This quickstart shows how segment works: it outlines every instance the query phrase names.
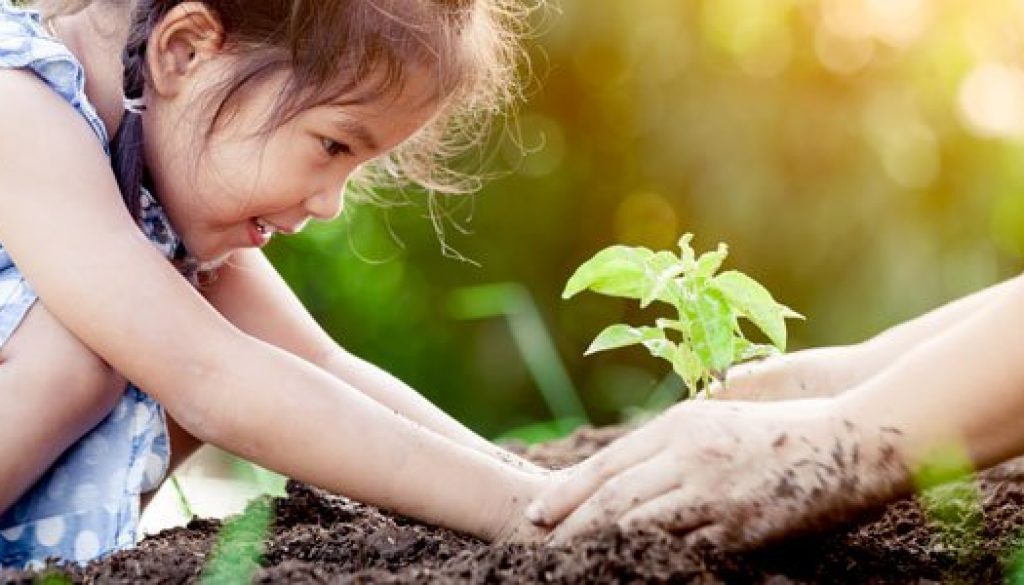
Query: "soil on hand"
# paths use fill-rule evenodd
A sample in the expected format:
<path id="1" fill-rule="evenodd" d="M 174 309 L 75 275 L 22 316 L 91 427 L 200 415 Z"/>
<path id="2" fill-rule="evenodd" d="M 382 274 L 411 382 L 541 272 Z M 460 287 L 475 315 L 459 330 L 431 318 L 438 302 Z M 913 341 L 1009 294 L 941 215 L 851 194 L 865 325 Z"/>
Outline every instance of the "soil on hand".
<path id="1" fill-rule="evenodd" d="M 743 554 L 725 554 L 703 545 L 687 548 L 679 537 L 657 532 L 622 533 L 612 530 L 586 537 L 566 548 L 486 544 L 475 539 L 396 516 L 293 482 L 288 483 L 288 497 L 272 501 L 274 513 L 261 564 L 252 577 L 256 583 L 429 583 L 444 582 L 474 583 L 525 582 L 580 583 L 627 582 L 736 583 L 1002 583 L 1011 575 L 1008 561 L 1016 550 L 1024 522 L 1024 462 L 1016 460 L 982 473 L 973 484 L 945 486 L 928 496 L 929 505 L 916 497 L 893 503 L 860 523 Z M 221 525 L 219 521 L 195 520 L 186 527 L 168 530 L 146 539 L 137 547 L 83 567 L 65 567 L 61 573 L 74 583 L 199 583 Z M 621 429 L 582 430 L 568 439 L 528 449 L 527 456 L 546 465 L 563 466 L 582 459 L 621 434 Z M 32 582 L 39 574 L 4 570 L 0 582 Z"/>

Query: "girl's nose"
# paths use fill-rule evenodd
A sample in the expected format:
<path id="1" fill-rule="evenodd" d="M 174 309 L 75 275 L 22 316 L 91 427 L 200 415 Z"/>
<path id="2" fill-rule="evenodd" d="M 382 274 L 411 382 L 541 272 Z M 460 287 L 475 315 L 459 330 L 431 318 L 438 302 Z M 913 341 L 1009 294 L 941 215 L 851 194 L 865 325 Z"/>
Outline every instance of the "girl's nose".
<path id="1" fill-rule="evenodd" d="M 343 183 L 342 188 L 335 192 L 328 190 L 324 190 L 306 199 L 305 206 L 310 215 L 322 221 L 329 221 L 337 218 L 343 207 L 343 202 L 345 190 L 345 184 Z"/>

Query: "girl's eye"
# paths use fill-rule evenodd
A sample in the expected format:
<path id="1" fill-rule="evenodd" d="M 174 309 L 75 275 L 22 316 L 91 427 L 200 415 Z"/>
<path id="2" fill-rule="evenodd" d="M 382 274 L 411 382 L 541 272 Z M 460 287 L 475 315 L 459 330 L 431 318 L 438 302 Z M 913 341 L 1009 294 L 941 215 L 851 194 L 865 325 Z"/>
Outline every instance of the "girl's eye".
<path id="1" fill-rule="evenodd" d="M 342 154 L 348 155 L 352 155 L 352 150 L 347 144 L 335 141 L 325 137 L 321 139 L 324 150 L 330 157 L 335 157 Z"/>

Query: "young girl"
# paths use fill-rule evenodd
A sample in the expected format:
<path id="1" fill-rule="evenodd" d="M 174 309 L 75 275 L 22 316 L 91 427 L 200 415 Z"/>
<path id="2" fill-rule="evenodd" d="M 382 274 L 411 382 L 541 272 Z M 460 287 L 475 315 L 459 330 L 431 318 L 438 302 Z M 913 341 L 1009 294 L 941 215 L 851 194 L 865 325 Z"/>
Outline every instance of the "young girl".
<path id="1" fill-rule="evenodd" d="M 0 0 L 0 397 L 0 566 L 22 566 L 52 556 L 84 562 L 135 543 L 141 495 L 147 492 L 202 442 L 210 442 L 280 473 L 407 515 L 492 539 L 532 537 L 520 509 L 547 482 L 541 470 L 513 458 L 452 420 L 397 380 L 345 352 L 312 320 L 259 250 L 275 235 L 297 234 L 310 219 L 329 220 L 338 215 L 347 181 L 357 175 L 411 180 L 442 191 L 451 178 L 438 166 L 454 136 L 513 96 L 515 9 L 507 0 L 277 0 L 261 2 L 146 0 L 84 0 L 27 10 Z"/>

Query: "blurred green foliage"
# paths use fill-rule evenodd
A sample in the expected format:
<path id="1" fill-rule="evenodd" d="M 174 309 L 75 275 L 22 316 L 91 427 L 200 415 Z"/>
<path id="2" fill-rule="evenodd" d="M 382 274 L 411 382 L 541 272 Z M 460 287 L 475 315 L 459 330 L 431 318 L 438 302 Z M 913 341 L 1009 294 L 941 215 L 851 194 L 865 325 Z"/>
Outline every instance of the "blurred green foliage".
<path id="1" fill-rule="evenodd" d="M 74 582 L 69 576 L 52 569 L 48 569 L 32 579 L 32 585 L 70 585 Z"/>
<path id="2" fill-rule="evenodd" d="M 209 554 L 209 558 L 204 567 L 201 579 L 202 585 L 234 585 L 252 582 L 252 577 L 258 568 L 266 546 L 266 542 L 274 516 L 272 497 L 263 496 L 250 501 L 242 513 L 225 519 L 217 536 L 217 540 Z"/>
<path id="3" fill-rule="evenodd" d="M 605 323 L 650 318 L 619 300 L 589 296 L 569 305 L 559 301 L 560 286 L 582 261 L 613 242 L 667 249 L 684 230 L 698 234 L 697 246 L 728 242 L 734 267 L 763 282 L 776 298 L 809 318 L 792 326 L 790 348 L 857 342 L 894 323 L 1019 271 L 1024 243 L 1024 4 L 1007 0 L 776 0 L 645 0 L 565 0 L 537 16 L 529 100 L 501 143 L 481 156 L 506 173 L 475 197 L 447 201 L 448 218 L 473 232 L 463 235 L 449 222 L 445 242 L 481 266 L 444 258 L 420 195 L 407 194 L 408 205 L 388 209 L 350 205 L 341 220 L 274 243 L 268 253 L 318 319 L 343 345 L 397 374 L 467 424 L 488 435 L 551 418 L 503 320 L 455 320 L 445 309 L 455 289 L 504 281 L 518 282 L 532 295 L 593 421 L 614 422 L 626 408 L 651 400 L 667 369 L 644 360 L 643 350 L 583 360 L 582 351 Z"/>

